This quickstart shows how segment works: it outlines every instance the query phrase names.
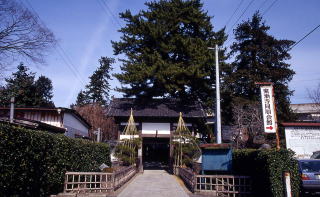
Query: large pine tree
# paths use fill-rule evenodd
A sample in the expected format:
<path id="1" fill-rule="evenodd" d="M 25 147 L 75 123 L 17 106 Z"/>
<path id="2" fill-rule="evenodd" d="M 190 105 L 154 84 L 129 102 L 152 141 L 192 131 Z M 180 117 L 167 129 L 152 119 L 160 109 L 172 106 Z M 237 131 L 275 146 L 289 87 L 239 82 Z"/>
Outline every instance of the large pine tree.
<path id="1" fill-rule="evenodd" d="M 225 85 L 230 92 L 233 98 L 238 97 L 252 101 L 260 101 L 260 95 L 259 88 L 254 82 L 271 82 L 274 84 L 275 96 L 277 106 L 278 116 L 279 120 L 288 120 L 292 117 L 291 115 L 289 106 L 290 102 L 290 97 L 293 93 L 293 91 L 289 90 L 288 84 L 295 73 L 290 67 L 290 64 L 286 63 L 286 60 L 290 59 L 291 57 L 288 51 L 294 42 L 290 40 L 278 39 L 267 33 L 270 27 L 265 24 L 260 14 L 258 12 L 253 15 L 252 19 L 245 21 L 237 26 L 234 32 L 235 34 L 235 41 L 231 47 L 231 54 L 235 56 L 235 60 L 230 66 L 229 70 L 226 70 Z"/>
<path id="2" fill-rule="evenodd" d="M 123 65 L 121 66 L 122 72 L 115 75 L 122 85 L 118 90 L 128 97 L 173 97 L 185 100 L 195 100 L 200 99 L 206 103 L 211 99 L 213 94 L 214 74 L 214 55 L 213 51 L 209 51 L 207 47 L 212 47 L 216 43 L 220 45 L 226 40 L 224 29 L 217 32 L 213 32 L 213 27 L 211 23 L 211 18 L 203 9 L 203 4 L 198 0 L 161 0 L 146 3 L 147 8 L 134 15 L 128 10 L 120 14 L 121 18 L 126 21 L 127 25 L 119 30 L 122 34 L 121 40 L 117 42 L 113 42 L 114 51 L 115 55 L 124 54 L 126 58 L 122 59 Z"/>

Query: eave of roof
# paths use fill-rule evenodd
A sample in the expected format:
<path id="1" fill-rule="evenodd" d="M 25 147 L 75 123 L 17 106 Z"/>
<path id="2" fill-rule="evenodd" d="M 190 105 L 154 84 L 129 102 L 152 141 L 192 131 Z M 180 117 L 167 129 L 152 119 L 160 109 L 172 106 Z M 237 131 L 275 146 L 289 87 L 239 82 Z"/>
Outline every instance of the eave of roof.
<path id="1" fill-rule="evenodd" d="M 109 106 L 108 113 L 109 116 L 118 117 L 129 117 L 131 108 L 133 109 L 133 113 L 134 117 L 161 117 L 174 118 L 179 117 L 179 113 L 182 112 L 184 118 L 205 118 L 206 116 L 200 102 L 195 102 L 190 104 L 180 103 L 175 99 L 151 99 L 147 102 L 139 103 L 133 98 L 114 98 L 111 102 Z"/>
<path id="2" fill-rule="evenodd" d="M 61 108 L 51 108 L 35 107 L 16 107 L 13 109 L 17 110 L 36 111 L 58 111 L 56 110 Z M 10 110 L 10 108 L 8 107 L 0 107 L 0 110 Z"/>
<path id="3" fill-rule="evenodd" d="M 65 108 L 61 107 L 53 108 L 35 107 L 16 107 L 18 108 L 14 108 L 14 110 L 31 111 L 55 111 L 59 113 L 61 112 L 68 112 L 73 114 L 89 128 L 93 127 L 91 125 L 91 124 L 86 121 L 78 112 L 73 109 Z M 0 110 L 10 110 L 10 108 L 6 107 L 0 107 Z M 60 112 L 59 111 L 60 109 Z"/>
<path id="4" fill-rule="evenodd" d="M 59 127 L 58 127 L 48 124 L 38 121 L 22 119 L 14 119 L 13 123 L 10 124 L 12 124 L 22 126 L 28 128 L 40 130 L 46 130 L 50 132 L 57 133 L 62 133 L 62 134 L 66 132 L 67 130 L 67 129 Z M 9 123 L 10 122 L 9 119 L 1 118 L 0 120 L 1 122 L 5 122 Z"/>
<path id="5" fill-rule="evenodd" d="M 282 126 L 287 127 L 320 127 L 320 123 L 303 122 L 290 122 L 288 123 L 281 123 Z"/>
<path id="6" fill-rule="evenodd" d="M 200 148 L 207 149 L 227 149 L 231 148 L 231 144 L 225 144 L 227 143 L 221 144 L 215 144 L 212 143 L 208 144 L 202 144 L 201 143 Z"/>

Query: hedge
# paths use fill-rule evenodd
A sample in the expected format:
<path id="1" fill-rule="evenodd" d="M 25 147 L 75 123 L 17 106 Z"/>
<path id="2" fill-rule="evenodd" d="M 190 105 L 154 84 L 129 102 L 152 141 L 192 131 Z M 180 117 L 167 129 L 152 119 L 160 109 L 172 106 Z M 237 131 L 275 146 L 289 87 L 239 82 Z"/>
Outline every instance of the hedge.
<path id="1" fill-rule="evenodd" d="M 284 190 L 283 172 L 285 171 L 290 172 L 291 178 L 291 182 L 292 192 L 293 196 L 299 196 L 300 176 L 299 178 L 298 165 L 297 160 L 293 157 L 294 153 L 290 150 L 282 149 L 278 151 L 274 150 L 250 150 L 247 149 L 243 150 L 233 150 L 233 169 L 234 173 L 239 174 L 246 175 L 250 175 L 252 178 L 254 196 L 269 197 L 281 197 L 285 196 Z"/>
<path id="2" fill-rule="evenodd" d="M 0 196 L 6 197 L 9 196 L 22 196 L 27 197 L 48 196 L 51 194 L 56 194 L 63 191 L 64 175 L 66 171 L 94 171 L 103 163 L 110 164 L 109 150 L 108 145 L 100 143 L 94 143 L 87 140 L 69 138 L 61 134 L 52 134 L 45 131 L 38 131 L 12 126 L 8 124 L 0 124 Z"/>

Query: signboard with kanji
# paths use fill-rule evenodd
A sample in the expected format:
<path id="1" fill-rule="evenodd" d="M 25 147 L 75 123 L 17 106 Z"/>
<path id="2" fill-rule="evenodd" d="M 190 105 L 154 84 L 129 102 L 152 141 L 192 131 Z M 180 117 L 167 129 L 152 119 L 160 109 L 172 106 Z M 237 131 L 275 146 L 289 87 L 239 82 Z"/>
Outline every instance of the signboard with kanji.
<path id="1" fill-rule="evenodd" d="M 287 148 L 292 150 L 295 152 L 295 156 L 299 158 L 300 159 L 309 159 L 313 153 L 320 150 L 320 126 L 314 127 L 292 126 L 288 127 L 288 125 L 285 129 L 286 144 Z"/>
<path id="2" fill-rule="evenodd" d="M 260 86 L 261 92 L 262 109 L 264 125 L 264 131 L 267 133 L 274 133 L 276 132 L 276 128 L 277 126 L 275 122 L 275 110 L 273 92 L 273 86 Z"/>

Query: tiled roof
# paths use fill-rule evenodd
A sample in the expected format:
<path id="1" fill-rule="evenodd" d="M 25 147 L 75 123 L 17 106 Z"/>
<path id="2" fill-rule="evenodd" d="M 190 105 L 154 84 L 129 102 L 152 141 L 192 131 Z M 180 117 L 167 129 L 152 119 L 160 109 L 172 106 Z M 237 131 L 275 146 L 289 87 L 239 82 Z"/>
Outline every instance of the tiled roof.
<path id="1" fill-rule="evenodd" d="M 129 117 L 131 108 L 133 109 L 133 115 L 136 117 L 179 117 L 179 113 L 182 111 L 183 117 L 194 118 L 205 118 L 205 114 L 200 102 L 184 103 L 180 102 L 176 99 L 150 99 L 146 101 L 138 101 L 133 98 L 114 98 L 111 102 L 109 106 L 108 113 L 109 116 L 118 117 Z"/>
<path id="2" fill-rule="evenodd" d="M 56 133 L 62 133 L 62 134 L 66 132 L 67 131 L 66 128 L 62 128 L 48 124 L 39 121 L 24 119 L 19 118 L 21 119 L 15 119 L 14 118 L 13 123 L 9 123 L 11 124 L 20 126 L 28 128 L 41 130 L 45 130 L 49 132 Z M 0 122 L 3 123 L 8 123 L 11 121 L 7 118 L 0 117 Z"/>
<path id="3" fill-rule="evenodd" d="M 282 126 L 289 127 L 320 127 L 320 123 L 316 123 L 300 122 L 293 122 L 289 123 L 282 123 Z"/>
<path id="4" fill-rule="evenodd" d="M 56 108 L 52 108 L 36 107 L 17 107 L 19 108 L 14 108 L 15 111 L 54 111 L 58 112 L 58 110 L 63 111 L 61 112 L 66 112 L 70 113 L 76 117 L 79 120 L 84 123 L 87 127 L 87 128 L 91 128 L 91 124 L 82 117 L 76 110 L 67 108 L 60 107 Z M 3 110 L 9 111 L 11 109 L 7 107 L 0 107 L 0 111 Z"/>
<path id="5" fill-rule="evenodd" d="M 292 109 L 294 113 L 315 113 L 319 112 L 319 104 L 311 103 L 305 103 L 303 104 L 290 104 L 290 108 Z"/>

